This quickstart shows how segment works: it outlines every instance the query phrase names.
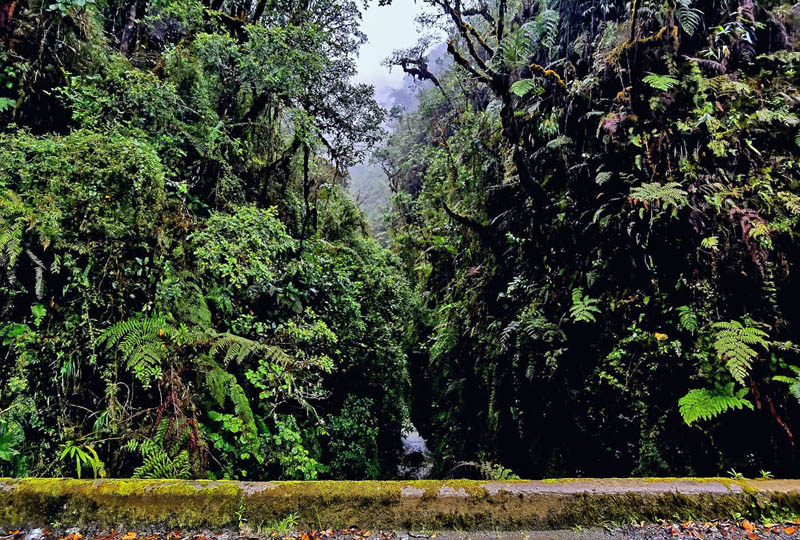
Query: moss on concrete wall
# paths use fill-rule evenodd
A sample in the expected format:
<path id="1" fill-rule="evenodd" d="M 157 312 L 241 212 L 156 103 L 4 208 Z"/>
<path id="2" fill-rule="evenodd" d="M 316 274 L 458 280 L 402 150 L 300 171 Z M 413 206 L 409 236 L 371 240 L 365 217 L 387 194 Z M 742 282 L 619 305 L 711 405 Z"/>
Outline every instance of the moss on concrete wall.
<path id="1" fill-rule="evenodd" d="M 779 512 L 800 512 L 800 481 L 759 481 L 716 479 L 584 479 L 496 482 L 473 481 L 299 482 L 233 482 L 115 479 L 94 480 L 54 479 L 0 479 L 0 527 L 96 525 L 102 527 L 237 528 L 242 522 L 256 528 L 296 513 L 299 528 L 345 527 L 354 524 L 364 527 L 450 529 L 543 529 L 678 516 L 699 519 L 727 517 L 736 512 L 755 516 Z"/>

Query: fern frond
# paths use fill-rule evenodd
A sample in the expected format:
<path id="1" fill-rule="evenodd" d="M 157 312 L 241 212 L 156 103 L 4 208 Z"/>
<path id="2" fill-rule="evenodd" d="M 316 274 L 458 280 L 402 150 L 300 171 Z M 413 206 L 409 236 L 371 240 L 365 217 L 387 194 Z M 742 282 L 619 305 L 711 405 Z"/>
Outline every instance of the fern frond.
<path id="1" fill-rule="evenodd" d="M 715 333 L 713 345 L 719 358 L 726 362 L 726 367 L 734 379 L 741 384 L 744 384 L 744 380 L 752 366 L 752 361 L 759 355 L 753 347 L 761 347 L 767 350 L 769 345 L 767 333 L 753 326 L 744 326 L 737 321 L 716 322 L 711 326 Z"/>
<path id="2" fill-rule="evenodd" d="M 257 450 L 259 446 L 257 428 L 250 403 L 243 389 L 238 383 L 234 375 L 217 366 L 207 371 L 206 378 L 212 396 L 220 407 L 224 406 L 226 398 L 230 398 L 234 408 L 234 412 L 241 421 L 243 426 L 243 432 L 247 439 L 251 450 Z"/>
<path id="3" fill-rule="evenodd" d="M 510 88 L 510 92 L 519 97 L 523 97 L 529 93 L 534 89 L 536 85 L 534 79 L 522 79 L 513 83 Z"/>
<path id="4" fill-rule="evenodd" d="M 171 334 L 173 330 L 160 315 L 147 318 L 137 318 L 121 321 L 105 330 L 96 341 L 97 346 L 104 344 L 108 350 L 117 347 L 126 363 L 126 367 L 146 386 L 155 378 L 160 376 L 162 363 L 169 351 L 164 340 Z"/>
<path id="5" fill-rule="evenodd" d="M 685 422 L 690 425 L 697 420 L 709 420 L 728 410 L 738 410 L 744 408 L 753 409 L 752 403 L 743 397 L 747 392 L 746 388 L 741 389 L 735 393 L 732 392 L 733 387 L 732 383 L 725 388 L 714 391 L 702 389 L 695 389 L 691 390 L 679 400 L 679 411 Z"/>
<path id="6" fill-rule="evenodd" d="M 651 87 L 661 91 L 668 91 L 680 82 L 676 79 L 668 75 L 661 75 L 650 73 L 641 80 Z"/>
<path id="7" fill-rule="evenodd" d="M 703 12 L 696 8 L 692 7 L 693 0 L 677 0 L 675 15 L 680 27 L 689 35 L 694 35 L 702 23 Z"/>
<path id="8" fill-rule="evenodd" d="M 570 309 L 570 315 L 573 320 L 577 322 L 595 322 L 596 320 L 595 314 L 600 313 L 600 310 L 597 306 L 598 300 L 584 296 L 581 288 L 575 288 L 572 293 L 572 305 Z"/>
<path id="9" fill-rule="evenodd" d="M 656 203 L 662 205 L 665 209 L 671 206 L 676 209 L 688 204 L 687 192 L 681 188 L 677 182 L 670 182 L 664 185 L 655 182 L 651 183 L 645 183 L 638 187 L 630 189 L 630 197 L 634 199 L 643 201 L 649 203 Z"/>
<path id="10" fill-rule="evenodd" d="M 693 311 L 690 306 L 678 306 L 679 320 L 680 326 L 685 330 L 693 334 L 697 329 L 698 325 L 698 320 L 696 315 Z"/>
<path id="11" fill-rule="evenodd" d="M 210 352 L 213 357 L 218 352 L 224 352 L 223 360 L 223 364 L 228 365 L 231 361 L 235 360 L 237 364 L 240 364 L 250 356 L 256 353 L 265 351 L 268 348 L 262 343 L 229 333 L 225 333 L 220 335 L 211 348 Z"/>
<path id="12" fill-rule="evenodd" d="M 789 376 L 779 375 L 772 377 L 773 381 L 785 383 L 785 384 L 789 385 L 789 393 L 800 403 L 800 367 L 789 365 L 788 368 L 794 372 L 794 376 Z"/>

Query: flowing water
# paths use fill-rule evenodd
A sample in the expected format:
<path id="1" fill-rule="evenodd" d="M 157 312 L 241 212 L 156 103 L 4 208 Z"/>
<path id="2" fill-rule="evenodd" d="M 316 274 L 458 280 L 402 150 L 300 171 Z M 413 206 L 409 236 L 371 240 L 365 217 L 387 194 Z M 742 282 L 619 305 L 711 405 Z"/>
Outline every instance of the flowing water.
<path id="1" fill-rule="evenodd" d="M 402 479 L 422 479 L 427 478 L 430 473 L 432 466 L 429 459 L 429 453 L 427 447 L 426 442 L 412 425 L 409 431 L 405 432 L 402 439 L 403 457 L 398 468 L 398 476 Z"/>

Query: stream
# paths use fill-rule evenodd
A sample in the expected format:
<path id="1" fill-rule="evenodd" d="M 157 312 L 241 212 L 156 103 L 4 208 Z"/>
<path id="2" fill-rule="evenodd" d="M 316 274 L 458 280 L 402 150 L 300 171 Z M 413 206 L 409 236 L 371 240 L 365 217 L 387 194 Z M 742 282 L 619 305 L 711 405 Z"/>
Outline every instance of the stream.
<path id="1" fill-rule="evenodd" d="M 421 437 L 415 427 L 411 425 L 409 430 L 404 433 L 402 439 L 403 456 L 398 468 L 398 477 L 401 479 L 422 479 L 427 478 L 430 473 L 432 466 L 430 462 L 427 446 L 425 439 Z"/>

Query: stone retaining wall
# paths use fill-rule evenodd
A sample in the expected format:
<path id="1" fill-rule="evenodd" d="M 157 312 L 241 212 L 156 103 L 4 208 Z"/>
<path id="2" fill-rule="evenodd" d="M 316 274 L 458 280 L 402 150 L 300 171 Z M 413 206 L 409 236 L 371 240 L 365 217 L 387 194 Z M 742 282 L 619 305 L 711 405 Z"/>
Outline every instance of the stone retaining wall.
<path id="1" fill-rule="evenodd" d="M 455 480 L 444 481 L 284 482 L 245 482 L 113 479 L 93 480 L 59 479 L 0 479 L 0 527 L 68 526 L 94 526 L 108 528 L 187 528 L 234 529 L 244 524 L 255 530 L 295 513 L 298 527 L 312 529 L 342 528 L 352 525 L 384 529 L 490 529 L 494 530 L 551 529 L 678 517 L 702 520 L 731 517 L 735 513 L 752 516 L 800 513 L 800 480 L 737 480 L 713 479 L 579 479 L 495 482 Z"/>

